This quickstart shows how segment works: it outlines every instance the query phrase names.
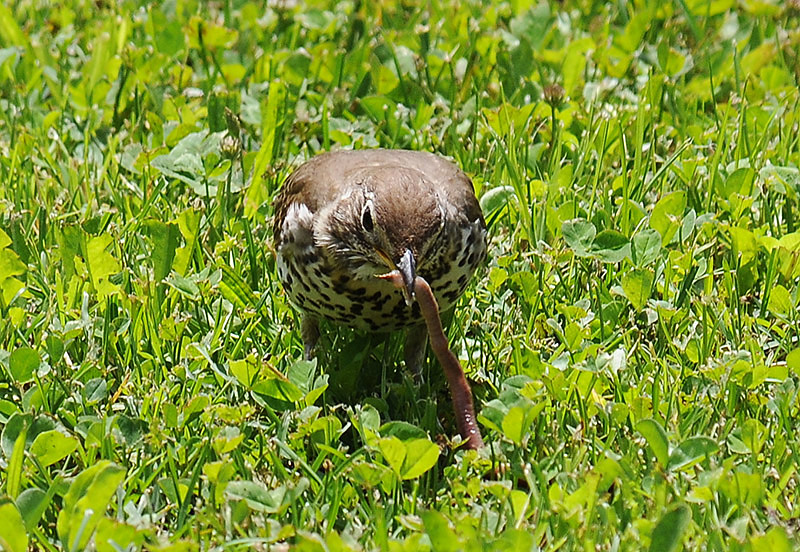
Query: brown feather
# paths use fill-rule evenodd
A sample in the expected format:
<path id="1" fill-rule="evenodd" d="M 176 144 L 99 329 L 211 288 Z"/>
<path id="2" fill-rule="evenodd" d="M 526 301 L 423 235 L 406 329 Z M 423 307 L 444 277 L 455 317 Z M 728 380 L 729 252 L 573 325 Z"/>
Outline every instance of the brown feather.
<path id="1" fill-rule="evenodd" d="M 323 153 L 306 162 L 288 177 L 275 200 L 275 215 L 273 229 L 276 243 L 280 240 L 280 226 L 290 205 L 296 202 L 303 203 L 314 213 L 340 196 L 345 190 L 371 174 L 379 173 L 386 175 L 391 167 L 419 172 L 440 193 L 445 201 L 461 206 L 467 219 L 471 221 L 483 218 L 470 180 L 463 171 L 450 161 L 431 153 L 405 150 L 374 149 L 370 150 L 351 150 Z"/>

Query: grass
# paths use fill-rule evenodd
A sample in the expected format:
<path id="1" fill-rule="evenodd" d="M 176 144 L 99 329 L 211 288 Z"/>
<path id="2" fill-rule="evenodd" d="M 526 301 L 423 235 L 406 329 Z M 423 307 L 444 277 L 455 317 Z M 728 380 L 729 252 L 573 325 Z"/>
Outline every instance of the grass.
<path id="1" fill-rule="evenodd" d="M 792 550 L 800 545 L 797 491 L 800 267 L 800 108 L 800 8 L 796 1 L 573 2 L 557 4 L 514 2 L 345 3 L 174 2 L 152 7 L 135 1 L 52 4 L 23 0 L 0 6 L 0 544 L 2 550 L 229 550 L 297 548 L 303 550 Z M 296 316 L 276 280 L 270 228 L 271 199 L 292 166 L 325 149 L 379 146 L 430 150 L 449 156 L 472 175 L 491 233 L 490 259 L 458 306 L 448 333 L 470 376 L 487 447 L 478 453 L 454 449 L 449 394 L 434 360 L 421 388 L 401 369 L 400 339 L 326 327 L 317 361 L 304 363 Z"/>

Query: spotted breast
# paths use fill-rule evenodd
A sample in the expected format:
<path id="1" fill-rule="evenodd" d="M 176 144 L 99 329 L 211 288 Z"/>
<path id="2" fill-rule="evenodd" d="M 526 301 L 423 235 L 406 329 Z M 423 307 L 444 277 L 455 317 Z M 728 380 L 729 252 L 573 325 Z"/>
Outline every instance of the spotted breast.
<path id="1" fill-rule="evenodd" d="M 473 273 L 486 256 L 486 227 L 470 180 L 456 165 L 432 153 L 380 149 L 327 153 L 317 156 L 296 169 L 285 182 L 276 199 L 273 228 L 279 276 L 290 299 L 304 312 L 302 333 L 307 357 L 311 356 L 318 336 L 319 318 L 374 332 L 408 329 L 405 358 L 410 369 L 418 371 L 425 356 L 426 342 L 425 326 L 414 298 L 414 281 L 417 274 L 429 282 L 441 311 L 449 310 L 464 291 Z M 407 285 L 400 289 L 377 276 L 398 269 Z"/>

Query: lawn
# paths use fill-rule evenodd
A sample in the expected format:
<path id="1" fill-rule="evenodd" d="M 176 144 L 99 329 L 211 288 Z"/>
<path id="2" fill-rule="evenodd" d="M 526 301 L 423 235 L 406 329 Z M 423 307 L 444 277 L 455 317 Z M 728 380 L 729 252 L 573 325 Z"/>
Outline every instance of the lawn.
<path id="1" fill-rule="evenodd" d="M 0 550 L 29 550 L 516 550 L 789 551 L 800 547 L 798 384 L 800 380 L 800 3 L 796 0 L 583 0 L 546 3 L 459 1 L 316 2 L 138 2 L 11 0 L 0 10 Z M 489 255 L 450 319 L 447 334 L 470 379 L 486 447 L 476 452 L 459 447 L 449 391 L 439 365 L 430 354 L 421 385 L 402 367 L 402 336 L 369 335 L 327 325 L 315 361 L 304 361 L 298 318 L 277 280 L 271 228 L 272 198 L 293 167 L 322 150 L 374 147 L 433 151 L 451 158 L 471 176 L 489 227 Z"/>

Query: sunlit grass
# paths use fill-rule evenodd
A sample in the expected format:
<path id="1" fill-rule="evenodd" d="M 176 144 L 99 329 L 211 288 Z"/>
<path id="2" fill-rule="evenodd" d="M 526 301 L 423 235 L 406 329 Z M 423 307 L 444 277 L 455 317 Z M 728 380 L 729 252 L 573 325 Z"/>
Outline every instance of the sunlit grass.
<path id="1" fill-rule="evenodd" d="M 797 501 L 800 235 L 798 231 L 800 15 L 794 3 L 642 2 L 541 4 L 464 2 L 400 3 L 177 3 L 151 8 L 134 2 L 52 5 L 21 1 L 0 11 L 0 549 L 243 549 L 290 545 L 312 550 L 603 549 L 790 550 L 797 546 Z M 275 277 L 270 228 L 273 196 L 292 167 L 321 150 L 350 148 L 394 147 L 433 151 L 452 158 L 472 176 L 491 234 L 490 257 L 459 304 L 447 331 L 471 379 L 487 448 L 477 453 L 458 450 L 449 394 L 437 363 L 430 359 L 421 385 L 402 369 L 400 339 L 325 326 L 316 362 L 304 363 L 296 315 Z"/>

